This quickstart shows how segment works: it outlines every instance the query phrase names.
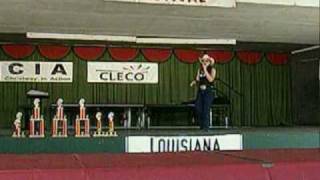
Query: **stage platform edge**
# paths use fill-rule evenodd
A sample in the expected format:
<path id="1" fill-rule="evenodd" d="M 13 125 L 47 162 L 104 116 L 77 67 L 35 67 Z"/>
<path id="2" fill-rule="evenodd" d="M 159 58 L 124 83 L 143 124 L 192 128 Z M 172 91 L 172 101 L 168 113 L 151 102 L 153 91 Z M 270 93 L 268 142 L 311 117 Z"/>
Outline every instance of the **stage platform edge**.
<path id="1" fill-rule="evenodd" d="M 172 136 L 176 137 L 195 136 L 209 136 L 235 134 L 241 134 L 243 139 L 242 140 L 244 150 L 259 149 L 300 148 L 320 148 L 320 127 L 296 127 L 292 128 L 243 128 L 221 129 L 214 129 L 207 132 L 203 132 L 195 129 L 187 130 L 121 130 L 118 131 L 119 137 L 110 137 L 106 138 L 102 137 L 94 138 L 77 138 L 70 136 L 67 138 L 54 138 L 47 136 L 44 138 L 36 138 L 32 139 L 28 138 L 12 138 L 9 133 L 1 133 L 0 140 L 0 153 L 26 154 L 45 153 L 122 153 L 126 152 L 126 137 L 133 136 Z"/>

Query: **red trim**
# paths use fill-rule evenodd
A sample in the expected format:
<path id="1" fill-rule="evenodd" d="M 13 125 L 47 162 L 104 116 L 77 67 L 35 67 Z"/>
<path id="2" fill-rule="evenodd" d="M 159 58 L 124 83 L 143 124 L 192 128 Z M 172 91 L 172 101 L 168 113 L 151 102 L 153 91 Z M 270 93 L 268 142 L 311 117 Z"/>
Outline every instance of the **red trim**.
<path id="1" fill-rule="evenodd" d="M 113 59 L 119 61 L 131 61 L 135 59 L 138 54 L 138 49 L 134 48 L 129 48 L 115 47 L 112 47 L 108 48 L 110 54 Z"/>
<path id="2" fill-rule="evenodd" d="M 69 52 L 70 51 L 70 47 L 62 45 L 38 45 L 38 48 L 41 55 L 48 59 L 50 59 L 55 60 L 60 59 L 66 56 Z"/>
<path id="3" fill-rule="evenodd" d="M 237 51 L 237 56 L 241 62 L 248 64 L 257 64 L 261 59 L 262 55 L 263 54 L 259 52 L 243 51 L 239 51 L 238 53 Z"/>
<path id="4" fill-rule="evenodd" d="M 174 52 L 177 58 L 181 61 L 187 63 L 193 63 L 197 62 L 199 57 L 201 56 L 202 52 L 202 51 L 190 49 L 175 49 Z"/>
<path id="5" fill-rule="evenodd" d="M 287 63 L 289 59 L 289 57 L 287 53 L 267 53 L 267 57 L 269 61 L 273 64 L 278 65 L 287 64 Z"/>
<path id="6" fill-rule="evenodd" d="M 172 50 L 170 49 L 153 48 L 145 48 L 141 49 L 141 51 L 144 56 L 148 61 L 153 62 L 164 62 L 168 60 L 171 55 Z"/>
<path id="7" fill-rule="evenodd" d="M 21 59 L 30 56 L 34 51 L 35 47 L 33 45 L 23 44 L 8 44 L 6 45 L 2 45 L 2 48 L 6 54 L 15 59 Z"/>
<path id="8" fill-rule="evenodd" d="M 233 52 L 221 50 L 209 50 L 211 51 L 207 51 L 207 53 L 209 56 L 214 58 L 216 63 L 227 63 L 231 61 L 233 57 Z"/>
<path id="9" fill-rule="evenodd" d="M 73 49 L 76 55 L 80 58 L 84 60 L 96 60 L 101 57 L 104 53 L 105 52 L 105 48 L 103 47 L 86 46 L 80 46 L 78 47 L 74 47 Z"/>

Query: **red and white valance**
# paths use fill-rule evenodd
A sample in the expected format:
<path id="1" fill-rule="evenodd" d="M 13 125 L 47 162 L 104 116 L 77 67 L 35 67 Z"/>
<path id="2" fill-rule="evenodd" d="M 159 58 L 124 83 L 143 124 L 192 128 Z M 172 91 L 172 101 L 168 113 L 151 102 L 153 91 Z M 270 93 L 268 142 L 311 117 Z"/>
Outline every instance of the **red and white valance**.
<path id="1" fill-rule="evenodd" d="M 134 48 L 129 48 L 115 47 L 112 47 L 108 48 L 110 56 L 115 60 L 118 61 L 131 61 L 135 59 L 138 54 L 138 49 Z"/>
<path id="2" fill-rule="evenodd" d="M 96 60 L 102 56 L 104 56 L 103 55 L 105 51 L 105 47 L 87 46 L 78 46 L 73 48 L 74 53 L 80 58 L 84 60 Z"/>
<path id="3" fill-rule="evenodd" d="M 159 62 L 159 63 L 167 61 L 170 57 L 172 53 L 172 50 L 170 49 L 153 48 L 152 48 L 142 48 L 141 51 L 146 60 L 150 61 L 151 62 Z"/>
<path id="4" fill-rule="evenodd" d="M 262 53 L 258 52 L 248 51 L 240 51 L 238 52 L 237 53 L 237 58 L 242 62 L 248 64 L 256 64 L 260 61 L 262 57 Z"/>
<path id="5" fill-rule="evenodd" d="M 287 63 L 289 59 L 289 57 L 287 53 L 267 53 L 266 55 L 268 60 L 273 64 L 278 65 L 280 65 L 287 64 Z"/>
<path id="6" fill-rule="evenodd" d="M 209 50 L 211 51 L 207 51 L 207 54 L 215 59 L 215 63 L 226 63 L 232 60 L 233 56 L 233 52 L 229 51 L 221 50 Z"/>
<path id="7" fill-rule="evenodd" d="M 71 48 L 69 46 L 59 45 L 38 45 L 38 49 L 40 54 L 43 56 L 48 59 L 57 60 L 61 59 L 67 55 L 68 55 L 69 52 Z"/>
<path id="8" fill-rule="evenodd" d="M 209 50 L 205 51 L 193 49 L 179 48 L 174 49 L 170 48 L 143 48 L 121 47 L 90 46 L 82 45 L 84 46 L 51 45 L 42 45 L 20 44 L 5 44 L 1 46 L 3 51 L 10 57 L 14 59 L 23 59 L 32 55 L 35 51 L 36 48 L 40 55 L 47 59 L 54 60 L 61 60 L 71 52 L 81 59 L 91 61 L 101 59 L 107 52 L 113 60 L 123 62 L 134 61 L 140 53 L 147 61 L 161 63 L 166 62 L 170 57 L 174 56 L 181 62 L 192 64 L 197 62 L 199 57 L 206 53 L 215 59 L 218 64 L 230 62 L 234 57 L 243 63 L 248 64 L 258 64 L 264 56 L 271 64 L 278 65 L 288 64 L 289 58 L 288 53 L 270 52 L 266 53 L 251 51 L 240 51 L 216 50 Z"/>
<path id="9" fill-rule="evenodd" d="M 177 58 L 178 59 L 182 62 L 187 63 L 194 63 L 198 61 L 198 59 L 203 53 L 202 51 L 191 49 L 176 49 L 175 48 L 174 53 Z"/>
<path id="10" fill-rule="evenodd" d="M 33 54 L 34 50 L 35 50 L 35 46 L 27 44 L 8 44 L 6 45 L 2 45 L 2 48 L 5 53 L 11 57 L 15 59 L 20 59 L 25 58 Z"/>

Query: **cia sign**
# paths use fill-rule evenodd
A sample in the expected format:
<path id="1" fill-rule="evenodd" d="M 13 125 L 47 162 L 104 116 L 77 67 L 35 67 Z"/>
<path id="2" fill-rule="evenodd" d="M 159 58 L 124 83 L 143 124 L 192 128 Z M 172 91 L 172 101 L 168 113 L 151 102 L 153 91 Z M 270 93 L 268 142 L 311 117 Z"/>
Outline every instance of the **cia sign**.
<path id="1" fill-rule="evenodd" d="M 71 62 L 35 62 L 13 61 L 2 61 L 0 64 L 0 81 L 5 82 L 72 82 L 73 72 L 73 66 Z"/>

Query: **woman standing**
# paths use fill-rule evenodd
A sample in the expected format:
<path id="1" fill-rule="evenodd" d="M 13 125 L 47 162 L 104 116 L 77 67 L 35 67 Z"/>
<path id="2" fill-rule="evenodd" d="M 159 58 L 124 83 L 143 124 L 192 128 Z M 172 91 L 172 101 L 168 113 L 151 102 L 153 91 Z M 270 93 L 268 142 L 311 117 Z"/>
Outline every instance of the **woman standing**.
<path id="1" fill-rule="evenodd" d="M 206 54 L 199 58 L 200 65 L 200 69 L 199 67 L 196 77 L 196 80 L 193 80 L 190 85 L 191 87 L 195 85 L 196 84 L 198 85 L 198 89 L 197 96 L 195 103 L 195 108 L 198 120 L 200 123 L 200 129 L 207 131 L 209 130 L 210 113 L 210 109 L 214 98 L 213 93 L 213 83 L 215 79 L 216 75 L 216 70 L 213 66 L 215 62 L 213 58 Z"/>

